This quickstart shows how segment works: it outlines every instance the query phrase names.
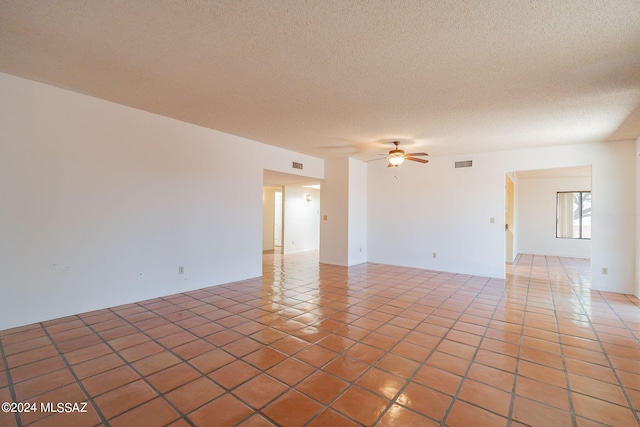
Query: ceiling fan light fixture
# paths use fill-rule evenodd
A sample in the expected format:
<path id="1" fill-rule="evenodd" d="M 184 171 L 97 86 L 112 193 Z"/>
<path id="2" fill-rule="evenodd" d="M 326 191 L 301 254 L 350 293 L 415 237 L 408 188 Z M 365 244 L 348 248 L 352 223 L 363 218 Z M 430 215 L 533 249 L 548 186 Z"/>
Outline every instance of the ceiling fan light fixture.
<path id="1" fill-rule="evenodd" d="M 385 158 L 388 162 L 388 167 L 397 167 L 404 163 L 405 160 L 408 160 L 421 163 L 428 163 L 428 160 L 421 158 L 417 156 L 428 156 L 428 154 L 423 152 L 417 153 L 412 153 L 406 154 L 405 151 L 399 148 L 400 141 L 393 141 L 395 148 L 389 151 Z"/>
<path id="2" fill-rule="evenodd" d="M 398 154 L 390 155 L 388 159 L 388 160 L 391 165 L 396 167 L 402 164 L 405 160 L 404 155 L 399 153 Z"/>

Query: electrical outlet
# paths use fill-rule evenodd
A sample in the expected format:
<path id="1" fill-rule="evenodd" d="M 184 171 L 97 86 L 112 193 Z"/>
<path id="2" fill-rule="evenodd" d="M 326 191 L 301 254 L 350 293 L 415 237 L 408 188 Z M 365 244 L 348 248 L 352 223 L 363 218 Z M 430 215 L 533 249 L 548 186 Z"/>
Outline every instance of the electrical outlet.
<path id="1" fill-rule="evenodd" d="M 495 217 L 491 217 L 490 219 L 490 223 L 492 224 L 495 223 Z"/>
<path id="2" fill-rule="evenodd" d="M 433 252 L 432 257 L 435 259 L 437 257 L 437 253 L 435 252 Z"/>
<path id="3" fill-rule="evenodd" d="M 608 275 L 608 268 L 604 267 L 602 267 L 601 270 L 601 274 L 604 275 Z"/>
<path id="4" fill-rule="evenodd" d="M 184 266 L 179 266 L 178 269 L 178 274 L 180 274 L 180 275 L 184 274 Z"/>
<path id="5" fill-rule="evenodd" d="M 144 277 L 144 273 L 141 271 L 140 270 L 137 274 L 137 278 L 140 279 L 142 279 Z"/>

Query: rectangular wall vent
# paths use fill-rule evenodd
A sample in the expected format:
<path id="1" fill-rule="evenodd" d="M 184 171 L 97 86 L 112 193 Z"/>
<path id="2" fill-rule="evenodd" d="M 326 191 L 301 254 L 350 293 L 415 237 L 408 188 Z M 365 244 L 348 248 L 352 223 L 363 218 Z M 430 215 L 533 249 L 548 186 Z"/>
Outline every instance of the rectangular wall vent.
<path id="1" fill-rule="evenodd" d="M 292 166 L 293 168 L 302 170 L 303 168 L 303 164 L 301 163 L 296 162 L 292 162 Z"/>
<path id="2" fill-rule="evenodd" d="M 455 168 L 465 168 L 472 167 L 472 160 L 468 160 L 466 161 L 456 161 L 454 165 Z"/>

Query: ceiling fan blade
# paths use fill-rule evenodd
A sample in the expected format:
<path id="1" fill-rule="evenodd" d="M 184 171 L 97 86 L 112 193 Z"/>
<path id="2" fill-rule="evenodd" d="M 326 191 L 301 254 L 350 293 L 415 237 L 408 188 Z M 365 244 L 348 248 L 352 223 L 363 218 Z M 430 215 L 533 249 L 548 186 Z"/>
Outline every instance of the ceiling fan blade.
<path id="1" fill-rule="evenodd" d="M 422 152 L 420 153 L 407 153 L 406 156 L 427 156 L 430 154 Z"/>
<path id="2" fill-rule="evenodd" d="M 417 162 L 424 163 L 428 163 L 429 161 L 430 160 L 423 159 L 407 156 L 405 156 L 405 160 L 415 161 Z"/>
<path id="3" fill-rule="evenodd" d="M 364 162 L 366 163 L 374 161 L 383 160 L 385 160 L 385 158 L 379 158 L 377 159 L 373 159 L 365 161 Z"/>

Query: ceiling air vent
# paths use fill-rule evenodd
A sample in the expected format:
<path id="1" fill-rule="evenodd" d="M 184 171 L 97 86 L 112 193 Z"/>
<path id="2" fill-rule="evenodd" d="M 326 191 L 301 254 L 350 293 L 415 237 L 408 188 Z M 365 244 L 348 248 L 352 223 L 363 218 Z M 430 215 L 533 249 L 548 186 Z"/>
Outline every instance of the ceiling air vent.
<path id="1" fill-rule="evenodd" d="M 292 162 L 292 166 L 293 168 L 302 170 L 303 168 L 303 164 L 301 163 L 296 162 Z"/>
<path id="2" fill-rule="evenodd" d="M 472 167 L 472 160 L 468 160 L 466 161 L 456 161 L 454 165 L 455 168 L 465 168 Z"/>

